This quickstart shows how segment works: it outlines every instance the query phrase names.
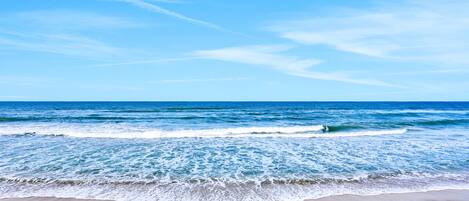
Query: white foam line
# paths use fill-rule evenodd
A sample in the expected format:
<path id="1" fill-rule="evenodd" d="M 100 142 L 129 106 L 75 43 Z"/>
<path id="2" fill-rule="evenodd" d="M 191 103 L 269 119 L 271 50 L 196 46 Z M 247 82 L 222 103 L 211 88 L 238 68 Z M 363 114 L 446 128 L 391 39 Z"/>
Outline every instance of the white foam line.
<path id="1" fill-rule="evenodd" d="M 351 132 L 341 132 L 335 133 L 313 134 L 250 134 L 230 135 L 226 137 L 279 137 L 300 138 L 328 138 L 349 137 L 371 136 L 385 135 L 402 134 L 407 133 L 407 129 L 397 129 L 393 130 L 383 130 L 373 131 Z"/>
<path id="2" fill-rule="evenodd" d="M 320 125 L 302 126 L 278 127 L 246 127 L 232 128 L 212 129 L 190 130 L 181 130 L 167 131 L 156 129 L 149 130 L 144 128 L 116 128 L 104 126 L 105 127 L 71 127 L 67 126 L 35 127 L 21 127 L 5 129 L 0 127 L 0 135 L 10 135 L 26 133 L 33 133 L 36 135 L 61 135 L 80 138 L 139 138 L 143 139 L 166 138 L 225 138 L 258 137 L 277 137 L 300 138 L 328 138 L 347 137 L 370 136 L 382 135 L 401 134 L 407 132 L 407 129 L 380 130 L 352 132 L 341 132 L 319 133 L 318 132 L 326 130 L 327 127 Z"/>
<path id="3" fill-rule="evenodd" d="M 404 110 L 370 110 L 368 111 L 372 113 L 391 114 L 395 114 L 414 113 L 419 113 L 438 114 L 465 114 L 469 113 L 469 111 L 467 110 L 434 110 L 430 109 L 426 110 L 419 110 L 415 109 L 415 110 L 406 109 Z"/>

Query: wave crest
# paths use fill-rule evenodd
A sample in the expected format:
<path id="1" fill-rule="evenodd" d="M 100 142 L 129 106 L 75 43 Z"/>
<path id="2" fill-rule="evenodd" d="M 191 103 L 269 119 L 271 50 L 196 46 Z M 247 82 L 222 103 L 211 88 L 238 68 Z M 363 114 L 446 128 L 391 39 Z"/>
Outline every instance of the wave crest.
<path id="1" fill-rule="evenodd" d="M 129 126 L 112 124 L 104 125 L 95 124 L 86 126 L 82 125 L 75 125 L 65 124 L 63 125 L 38 125 L 20 126 L 16 127 L 12 126 L 0 128 L 0 135 L 34 135 L 57 136 L 64 136 L 84 138 L 138 138 L 145 139 L 168 138 L 219 138 L 258 137 L 279 137 L 302 138 L 325 138 L 346 137 L 369 136 L 396 134 L 404 134 L 408 129 L 371 130 L 351 131 L 342 131 L 334 127 L 330 127 L 323 125 L 299 126 L 267 127 L 242 127 L 228 128 L 210 129 L 188 130 L 162 130 L 155 128 L 140 128 Z"/>

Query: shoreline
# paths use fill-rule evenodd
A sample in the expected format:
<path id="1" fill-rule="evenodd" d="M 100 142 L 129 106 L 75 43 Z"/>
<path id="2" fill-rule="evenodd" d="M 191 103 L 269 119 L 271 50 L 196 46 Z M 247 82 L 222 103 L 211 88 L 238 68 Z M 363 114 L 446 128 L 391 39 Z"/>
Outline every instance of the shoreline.
<path id="1" fill-rule="evenodd" d="M 355 195 L 351 194 L 337 195 L 331 196 L 315 199 L 307 199 L 304 201 L 397 201 L 395 200 L 404 201 L 469 201 L 469 189 L 448 189 L 446 190 L 436 190 L 421 192 L 392 193 L 386 193 L 374 195 Z"/>
<path id="2" fill-rule="evenodd" d="M 469 201 L 469 189 L 450 189 L 446 190 L 437 190 L 422 192 L 393 193 L 386 193 L 374 195 L 355 195 L 351 194 L 337 195 L 331 196 L 315 199 L 307 199 L 304 201 L 393 201 L 397 200 L 402 201 Z M 21 198 L 0 198 L 0 201 L 111 201 L 113 200 L 91 199 L 65 198 L 48 197 L 25 197 Z"/>
<path id="3" fill-rule="evenodd" d="M 0 201 L 114 201 L 112 200 L 92 199 L 85 199 L 71 198 L 67 198 L 49 197 L 23 197 L 19 198 L 0 198 Z"/>

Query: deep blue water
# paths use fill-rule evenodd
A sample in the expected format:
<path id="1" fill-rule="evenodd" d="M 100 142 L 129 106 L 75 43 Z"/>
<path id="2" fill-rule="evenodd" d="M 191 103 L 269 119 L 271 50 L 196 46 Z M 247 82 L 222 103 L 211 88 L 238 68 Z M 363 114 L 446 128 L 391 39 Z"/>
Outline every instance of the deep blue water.
<path id="1" fill-rule="evenodd" d="M 33 195 L 115 199 L 120 200 L 298 200 L 336 194 L 351 193 L 367 194 L 371 193 L 413 191 L 453 188 L 469 188 L 469 102 L 0 102 L 0 197 Z"/>

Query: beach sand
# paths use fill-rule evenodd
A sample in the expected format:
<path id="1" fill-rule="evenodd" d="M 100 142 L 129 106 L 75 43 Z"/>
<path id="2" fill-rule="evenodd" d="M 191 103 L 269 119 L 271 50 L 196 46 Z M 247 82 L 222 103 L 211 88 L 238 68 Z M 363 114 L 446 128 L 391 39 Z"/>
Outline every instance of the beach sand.
<path id="1" fill-rule="evenodd" d="M 0 201 L 111 201 L 109 200 L 103 200 L 85 199 L 65 198 L 47 197 L 46 197 L 28 197 L 24 198 L 8 198 L 0 199 Z"/>
<path id="2" fill-rule="evenodd" d="M 361 195 L 345 195 L 325 197 L 324 198 L 307 200 L 305 201 L 469 201 L 469 190 L 443 190 L 439 191 L 418 192 L 408 193 L 395 193 L 375 195 L 359 196 Z"/>
<path id="3" fill-rule="evenodd" d="M 368 195 L 364 196 L 356 195 L 346 195 L 334 196 L 326 197 L 318 199 L 309 199 L 304 201 L 469 201 L 469 190 L 443 190 L 439 191 L 420 192 L 408 193 L 395 193 L 375 195 Z M 104 200 L 82 199 L 66 198 L 44 197 L 28 197 L 26 198 L 8 198 L 0 199 L 0 201 L 102 201 Z"/>

